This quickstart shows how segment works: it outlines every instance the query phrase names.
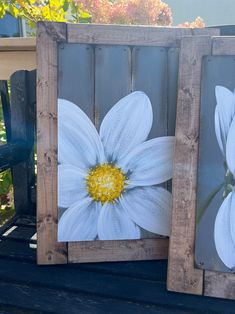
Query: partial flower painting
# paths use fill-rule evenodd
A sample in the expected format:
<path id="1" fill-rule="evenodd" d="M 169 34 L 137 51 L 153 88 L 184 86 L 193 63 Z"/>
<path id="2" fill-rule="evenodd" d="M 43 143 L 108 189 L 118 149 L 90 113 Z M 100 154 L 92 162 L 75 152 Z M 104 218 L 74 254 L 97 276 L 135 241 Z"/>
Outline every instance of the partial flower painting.
<path id="1" fill-rule="evenodd" d="M 215 222 L 214 233 L 214 238 L 217 252 L 221 260 L 228 268 L 233 269 L 235 266 L 235 179 L 235 106 L 235 94 L 226 88 L 218 85 L 215 90 L 216 94 L 217 105 L 215 111 L 215 130 L 218 143 L 222 154 L 223 154 L 226 166 L 224 199 L 218 211 Z"/>
<path id="2" fill-rule="evenodd" d="M 174 137 L 163 137 L 146 140 L 152 127 L 153 115 L 151 103 L 146 94 L 142 92 L 133 92 L 120 100 L 107 114 L 102 122 L 98 133 L 94 125 L 83 111 L 73 103 L 63 99 L 58 99 L 58 207 L 65 209 L 58 223 L 58 241 L 106 240 L 137 239 L 141 238 L 141 228 L 153 233 L 168 236 L 170 231 L 172 199 L 171 193 L 158 185 L 172 178 L 173 150 Z"/>

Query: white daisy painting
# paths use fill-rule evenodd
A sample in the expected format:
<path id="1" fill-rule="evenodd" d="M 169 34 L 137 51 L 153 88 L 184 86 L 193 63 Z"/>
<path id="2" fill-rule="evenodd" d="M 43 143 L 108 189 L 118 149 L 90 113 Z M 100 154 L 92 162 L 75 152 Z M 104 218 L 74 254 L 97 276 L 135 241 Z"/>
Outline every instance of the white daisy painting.
<path id="1" fill-rule="evenodd" d="M 166 182 L 172 178 L 173 158 L 174 137 L 166 136 L 150 139 L 148 138 L 153 122 L 153 112 L 151 103 L 145 92 L 137 91 L 127 95 L 116 103 L 105 116 L 98 131 L 87 115 L 79 108 L 79 104 L 75 104 L 65 99 L 58 99 L 58 206 L 59 210 L 58 235 L 58 240 L 62 242 L 69 241 L 116 240 L 141 239 L 145 231 L 158 235 L 169 236 L 170 232 L 172 199 L 171 193 L 166 189 Z M 235 232 L 233 232 L 233 242 L 235 238 Z M 235 132 L 235 122 L 233 128 Z"/>
<path id="2" fill-rule="evenodd" d="M 195 256 L 197 265 L 201 268 L 211 270 L 225 272 L 235 272 L 235 92 L 221 85 L 217 85 L 210 89 L 203 90 L 214 97 L 208 98 L 214 101 L 209 107 L 207 102 L 202 100 L 200 133 L 199 148 L 199 155 L 197 201 L 197 215 L 196 250 Z"/>
<path id="3" fill-rule="evenodd" d="M 221 260 L 225 266 L 232 270 L 235 270 L 235 94 L 226 88 L 218 85 L 215 90 L 216 94 L 217 105 L 215 109 L 215 130 L 216 136 L 221 153 L 223 156 L 225 168 L 224 173 L 223 198 L 216 217 L 214 228 L 214 239 L 217 252 Z"/>

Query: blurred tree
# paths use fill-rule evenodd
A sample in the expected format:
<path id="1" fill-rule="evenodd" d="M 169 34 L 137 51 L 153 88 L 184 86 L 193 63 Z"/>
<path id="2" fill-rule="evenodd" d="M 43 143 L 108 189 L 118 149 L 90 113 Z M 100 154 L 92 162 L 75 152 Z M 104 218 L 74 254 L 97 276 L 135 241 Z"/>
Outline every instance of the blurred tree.
<path id="1" fill-rule="evenodd" d="M 91 22 L 95 23 L 112 24 L 138 24 L 147 25 L 172 26 L 172 13 L 171 9 L 168 4 L 161 0 L 93 0 L 74 0 L 84 13 L 85 12 L 91 15 Z M 186 22 L 180 25 L 183 27 L 203 27 L 205 26 L 202 19 L 198 17 L 195 21 L 191 22 Z"/>
<path id="2" fill-rule="evenodd" d="M 121 24 L 136 24 L 159 25 L 171 25 L 172 21 L 172 15 L 170 7 L 167 4 L 160 0 L 118 0 L 114 1 L 106 0 L 74 0 L 81 9 L 86 13 L 90 13 L 92 17 L 91 20 L 94 23 L 101 23 L 108 24 L 106 23 Z"/>
<path id="3" fill-rule="evenodd" d="M 85 22 L 102 23 L 106 24 L 110 23 L 115 24 L 144 24 L 149 25 L 172 26 L 172 13 L 168 4 L 161 0 L 1 0 L 0 5 L 0 19 L 8 11 L 15 17 L 25 18 L 30 27 L 34 27 L 36 22 L 40 21 L 75 22 Z M 186 22 L 180 25 L 183 27 L 205 27 L 202 19 L 198 17 L 194 22 Z"/>
<path id="4" fill-rule="evenodd" d="M 8 10 L 15 18 L 20 17 L 25 19 L 30 27 L 34 27 L 37 22 L 40 21 L 75 22 L 90 21 L 91 15 L 87 12 L 83 12 L 80 7 L 76 2 L 69 0 L 1 0 L 0 5 L 0 18 L 4 17 L 4 16 Z"/>
<path id="5" fill-rule="evenodd" d="M 198 17 L 192 22 L 185 22 L 183 23 L 178 25 L 178 27 L 196 28 L 201 28 L 205 27 L 205 24 L 202 18 Z"/>

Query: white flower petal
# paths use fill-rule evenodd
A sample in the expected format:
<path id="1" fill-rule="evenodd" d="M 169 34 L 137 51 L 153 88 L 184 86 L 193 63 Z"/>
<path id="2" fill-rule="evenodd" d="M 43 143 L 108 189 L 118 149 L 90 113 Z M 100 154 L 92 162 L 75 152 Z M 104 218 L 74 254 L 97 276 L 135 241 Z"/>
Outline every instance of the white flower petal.
<path id="1" fill-rule="evenodd" d="M 142 228 L 150 232 L 166 236 L 170 235 L 171 216 L 172 204 L 172 197 L 171 193 L 163 188 L 159 187 L 139 187 L 127 191 L 120 200 L 123 207 L 128 213 L 133 221 Z"/>
<path id="2" fill-rule="evenodd" d="M 231 196 L 231 200 L 230 217 L 230 226 L 231 234 L 234 245 L 235 247 L 235 191 L 234 189 L 232 193 L 229 194 L 233 194 Z"/>
<path id="3" fill-rule="evenodd" d="M 86 184 L 85 179 L 86 173 L 82 171 L 78 168 L 71 165 L 63 164 L 59 165 L 58 166 L 58 206 L 62 208 L 66 208 L 70 206 L 74 203 L 80 200 L 85 198 L 88 194 L 86 188 Z"/>
<path id="4" fill-rule="evenodd" d="M 231 232 L 231 220 L 230 222 L 232 206 L 231 208 L 232 202 L 232 197 L 235 197 L 231 195 L 235 192 L 233 192 L 228 195 L 223 202 L 217 214 L 215 222 L 214 233 L 214 239 L 217 252 L 219 256 L 222 261 L 228 268 L 232 268 L 235 267 L 235 244 L 232 237 Z"/>
<path id="5" fill-rule="evenodd" d="M 75 241 L 94 240 L 97 236 L 97 224 L 99 213 L 101 208 L 101 204 L 96 202 L 92 202 L 89 198 L 82 200 L 75 203 L 70 207 L 64 213 L 60 219 L 58 225 L 58 240 L 63 242 L 68 241 Z"/>
<path id="6" fill-rule="evenodd" d="M 172 178 L 173 166 L 173 159 L 174 137 L 167 136 L 169 137 L 161 137 L 150 140 L 145 142 L 141 144 L 133 150 L 124 158 L 118 162 L 118 165 L 124 172 L 129 173 L 129 182 L 130 186 L 142 186 L 155 185 L 166 181 Z"/>
<path id="7" fill-rule="evenodd" d="M 104 153 L 102 144 L 97 131 L 91 121 L 81 109 L 73 103 L 63 99 L 58 99 L 58 159 L 59 163 L 71 164 L 80 168 L 80 169 L 84 169 L 95 165 L 95 164 L 104 162 Z"/>
<path id="8" fill-rule="evenodd" d="M 123 98 L 115 105 L 112 108 L 103 119 L 100 129 L 100 135 L 105 151 L 107 158 L 111 161 L 115 161 L 125 155 L 137 145 L 145 141 L 150 131 L 152 124 L 153 116 L 151 104 L 149 99 L 145 93 L 137 91 L 130 94 Z"/>
<path id="9" fill-rule="evenodd" d="M 226 159 L 229 170 L 231 171 L 235 179 L 235 115 L 229 129 L 226 146 Z"/>
<path id="10" fill-rule="evenodd" d="M 225 155 L 226 144 L 228 132 L 233 118 L 235 115 L 235 96 L 231 91 L 224 87 L 220 86 L 216 86 L 215 90 L 217 105 L 215 111 L 215 131 L 218 143 L 223 154 Z"/>
<path id="11" fill-rule="evenodd" d="M 138 226 L 133 222 L 122 207 L 120 203 L 107 203 L 102 207 L 100 215 L 98 221 L 98 236 L 100 240 L 111 240 L 132 239 L 140 239 L 140 230 Z"/>

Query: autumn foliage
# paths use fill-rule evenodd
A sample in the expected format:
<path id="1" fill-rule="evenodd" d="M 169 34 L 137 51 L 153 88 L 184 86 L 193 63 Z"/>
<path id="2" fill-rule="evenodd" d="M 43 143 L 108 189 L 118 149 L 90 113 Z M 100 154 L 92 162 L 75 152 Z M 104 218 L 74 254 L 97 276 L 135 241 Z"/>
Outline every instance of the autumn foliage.
<path id="1" fill-rule="evenodd" d="M 107 24 L 134 24 L 168 26 L 172 26 L 172 13 L 170 7 L 162 0 L 0 0 L 0 18 L 4 16 L 7 10 L 14 16 L 25 18 L 29 26 L 35 26 L 35 23 L 39 21 L 76 22 L 87 22 Z M 180 25 L 182 27 L 190 27 L 194 28 L 199 27 L 205 27 L 204 23 L 202 19 L 198 17 L 194 22 L 186 22 Z"/>
<path id="2" fill-rule="evenodd" d="M 147 25 L 172 26 L 172 13 L 171 9 L 168 4 L 161 0 L 117 0 L 113 1 L 109 0 L 74 0 L 79 7 L 86 13 L 91 15 L 91 22 L 95 23 L 110 24 L 138 24 Z M 199 16 L 195 21 L 191 22 L 186 22 L 180 25 L 182 27 L 190 27 L 194 28 L 199 27 L 204 27 L 205 25 L 202 19 Z"/>
<path id="3" fill-rule="evenodd" d="M 192 28 L 201 28 L 205 27 L 205 24 L 202 18 L 198 17 L 192 22 L 186 22 L 179 25 L 178 25 L 179 27 Z"/>
<path id="4" fill-rule="evenodd" d="M 94 23 L 101 23 L 108 24 L 106 23 L 119 24 L 136 24 L 159 25 L 164 26 L 171 25 L 172 21 L 172 13 L 170 8 L 167 4 L 160 0 L 118 0 L 114 1 L 106 0 L 73 0 L 80 6 L 82 10 L 91 14 L 91 21 Z"/>

